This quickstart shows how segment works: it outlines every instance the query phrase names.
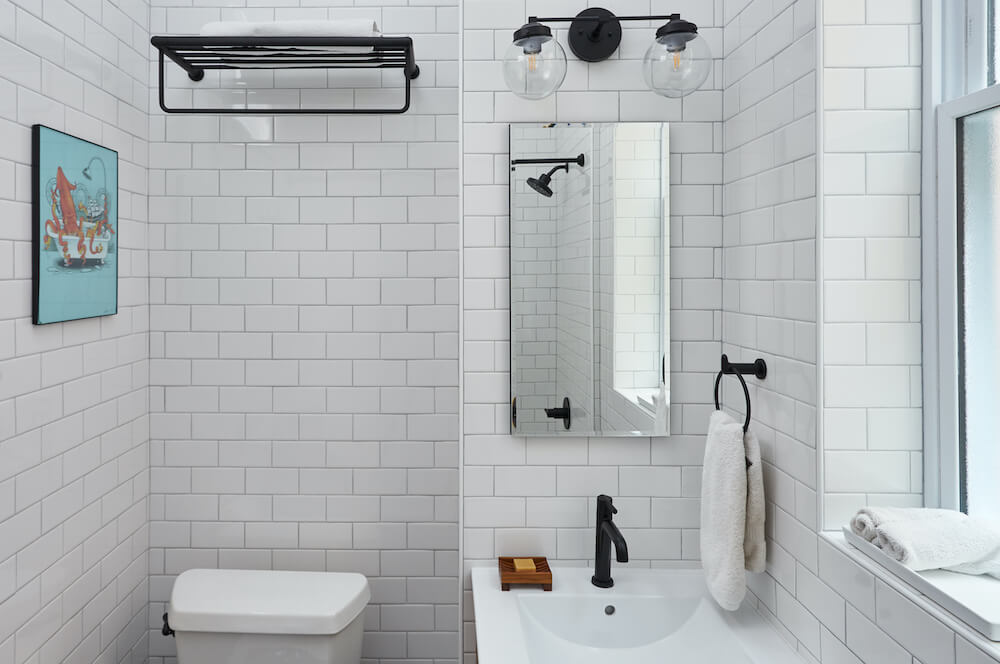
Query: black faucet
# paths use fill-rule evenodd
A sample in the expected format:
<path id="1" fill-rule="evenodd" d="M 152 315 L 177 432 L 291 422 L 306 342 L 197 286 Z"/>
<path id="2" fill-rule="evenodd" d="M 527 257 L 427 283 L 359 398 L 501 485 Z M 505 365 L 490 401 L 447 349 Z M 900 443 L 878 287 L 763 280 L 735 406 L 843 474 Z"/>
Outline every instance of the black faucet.
<path id="1" fill-rule="evenodd" d="M 614 544 L 617 562 L 622 563 L 628 562 L 627 544 L 619 529 L 612 521 L 613 515 L 617 513 L 617 509 L 613 506 L 611 497 L 606 495 L 598 495 L 597 500 L 596 546 L 595 557 L 595 572 L 592 578 L 592 584 L 601 588 L 609 588 L 615 585 L 610 573 L 611 563 L 611 545 Z"/>

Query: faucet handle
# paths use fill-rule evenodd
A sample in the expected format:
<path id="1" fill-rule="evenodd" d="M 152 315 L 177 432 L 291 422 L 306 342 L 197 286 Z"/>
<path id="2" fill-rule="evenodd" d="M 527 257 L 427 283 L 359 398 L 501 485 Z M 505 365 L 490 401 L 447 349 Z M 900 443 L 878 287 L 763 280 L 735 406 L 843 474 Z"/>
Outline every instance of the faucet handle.
<path id="1" fill-rule="evenodd" d="M 618 510 L 613 506 L 612 497 L 602 494 L 597 497 L 597 510 L 598 518 L 604 517 L 610 519 L 610 516 L 618 513 Z"/>

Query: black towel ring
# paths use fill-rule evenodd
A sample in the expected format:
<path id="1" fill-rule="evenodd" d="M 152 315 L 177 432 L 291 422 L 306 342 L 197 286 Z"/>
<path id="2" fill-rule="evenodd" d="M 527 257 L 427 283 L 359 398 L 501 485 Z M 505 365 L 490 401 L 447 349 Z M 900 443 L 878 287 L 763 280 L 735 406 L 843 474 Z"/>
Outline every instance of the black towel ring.
<path id="1" fill-rule="evenodd" d="M 721 405 L 719 397 L 719 388 L 723 375 L 728 374 L 735 375 L 739 380 L 744 392 L 746 403 L 746 416 L 743 428 L 744 433 L 747 433 L 751 419 L 751 400 L 748 387 L 743 377 L 744 374 L 751 374 L 762 380 L 767 377 L 767 369 L 766 362 L 762 359 L 757 359 L 754 363 L 736 364 L 730 362 L 727 355 L 723 354 L 721 358 L 721 367 L 716 379 L 714 389 L 714 398 L 716 410 L 721 410 Z"/>
<path id="2" fill-rule="evenodd" d="M 751 401 L 747 384 L 740 373 L 733 374 L 738 378 L 743 389 L 746 401 L 746 416 L 743 428 L 744 433 L 748 432 L 751 416 Z M 719 398 L 719 388 L 724 372 L 720 371 L 717 376 L 714 389 L 716 410 L 721 410 L 721 406 Z"/>

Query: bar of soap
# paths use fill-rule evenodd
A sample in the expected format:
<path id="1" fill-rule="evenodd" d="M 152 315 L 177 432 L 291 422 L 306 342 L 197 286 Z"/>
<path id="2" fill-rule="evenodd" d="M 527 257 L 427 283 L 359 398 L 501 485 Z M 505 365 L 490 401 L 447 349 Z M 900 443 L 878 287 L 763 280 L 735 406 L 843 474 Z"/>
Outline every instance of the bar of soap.
<path id="1" fill-rule="evenodd" d="M 534 561 L 529 558 L 514 558 L 513 563 L 516 572 L 536 572 L 536 567 Z"/>

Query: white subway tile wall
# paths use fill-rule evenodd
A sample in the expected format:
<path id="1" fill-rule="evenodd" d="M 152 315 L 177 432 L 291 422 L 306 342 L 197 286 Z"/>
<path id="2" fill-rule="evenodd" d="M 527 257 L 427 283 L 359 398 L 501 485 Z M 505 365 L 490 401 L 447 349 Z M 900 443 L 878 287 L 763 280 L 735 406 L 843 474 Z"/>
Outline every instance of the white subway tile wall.
<path id="1" fill-rule="evenodd" d="M 912 136 L 919 133 L 919 1 L 827 3 L 825 15 L 817 22 L 811 2 L 727 0 L 727 64 L 739 79 L 727 79 L 726 139 L 765 141 L 776 128 L 797 133 L 754 145 L 737 160 L 726 143 L 725 347 L 763 354 L 771 363 L 772 376 L 755 390 L 755 423 L 764 440 L 769 546 L 768 574 L 747 577 L 761 609 L 807 661 L 838 662 L 1000 662 L 1000 651 L 956 621 L 942 621 L 877 578 L 870 570 L 815 533 L 824 527 L 836 529 L 865 502 L 920 504 L 919 314 L 912 305 L 919 295 L 919 178 L 907 160 L 920 154 Z M 905 144 L 892 136 L 898 127 L 859 141 L 856 132 L 870 132 L 869 118 L 840 119 L 838 109 L 882 109 L 887 102 L 904 107 Z M 817 176 L 807 148 L 820 138 L 826 176 L 822 184 L 825 231 L 821 239 L 825 273 L 817 276 L 814 240 L 816 200 L 800 187 Z M 825 392 L 822 445 L 826 477 L 817 478 L 815 331 L 803 329 L 818 315 L 823 322 Z M 826 129 L 820 135 L 811 119 L 803 131 L 797 109 L 813 104 L 814 73 L 789 66 L 805 59 L 824 81 Z M 797 168 L 759 183 L 733 181 L 733 172 L 748 176 L 781 166 L 790 159 Z M 764 36 L 789 35 L 795 40 L 781 51 L 778 43 L 751 43 Z M 824 29 L 825 57 L 818 65 L 814 38 L 816 26 Z M 781 195 L 807 201 L 779 214 Z M 782 94 L 778 81 L 795 87 L 780 105 L 767 98 Z M 758 325 L 733 324 L 734 311 L 755 317 Z M 825 311 L 815 311 L 819 286 L 824 288 Z M 795 400 L 794 410 L 782 404 L 782 394 Z M 744 99 L 757 113 L 743 117 Z M 755 216 L 760 207 L 773 207 L 773 213 Z M 909 70 L 890 73 L 883 66 Z M 739 226 L 729 223 L 738 212 Z"/>
<path id="2" fill-rule="evenodd" d="M 468 577 L 468 568 L 514 553 L 545 555 L 562 563 L 586 565 L 593 555 L 594 497 L 600 493 L 614 495 L 634 566 L 662 565 L 671 560 L 698 558 L 698 520 L 703 437 L 711 409 L 711 390 L 721 351 L 720 297 L 681 301 L 687 283 L 721 295 L 722 197 L 722 59 L 722 1 L 675 3 L 669 8 L 696 22 L 719 60 L 704 89 L 682 100 L 658 97 L 643 87 L 640 63 L 656 27 L 651 23 L 626 23 L 620 52 L 610 61 L 589 65 L 569 56 L 568 73 L 560 92 L 541 102 L 524 102 L 506 90 L 499 65 L 513 33 L 539 7 L 523 0 L 476 0 L 463 3 L 464 27 L 464 312 L 464 549 L 466 581 L 463 645 L 467 662 L 475 662 L 474 619 Z M 671 438 L 520 438 L 510 436 L 508 265 L 508 123 L 553 121 L 669 121 L 671 148 Z M 622 15 L 663 13 L 661 3 L 617 1 L 602 5 Z M 480 254 L 501 256 L 486 270 Z M 552 25 L 567 51 L 565 26 Z M 558 13 L 574 13 L 585 6 L 560 6 Z M 493 387 L 473 395 L 471 385 Z"/>
<path id="3" fill-rule="evenodd" d="M 827 528 L 840 528 L 857 508 L 865 504 L 922 505 L 921 346 L 920 276 L 921 50 L 920 3 L 915 0 L 891 3 L 867 0 L 864 15 L 827 8 L 824 18 L 824 216 L 823 335 L 826 348 L 824 362 L 824 523 Z"/>
<path id="4" fill-rule="evenodd" d="M 0 228 L 0 662 L 144 662 L 147 655 L 149 446 L 148 400 L 147 193 L 147 62 L 149 7 L 145 0 L 16 2 L 0 0 L 0 208 L 4 221 Z M 119 155 L 118 227 L 119 312 L 114 316 L 35 327 L 31 322 L 32 264 L 31 124 L 40 123 L 116 150 Z"/>
<path id="5" fill-rule="evenodd" d="M 651 124 L 616 127 L 613 138 L 613 193 L 612 199 L 613 249 L 613 384 L 615 388 L 655 390 L 660 384 L 662 290 L 660 282 L 661 266 L 670 264 L 663 258 L 661 221 L 664 209 L 669 209 L 669 191 L 663 192 L 664 154 L 669 158 L 669 132 Z M 696 279 L 684 281 L 682 297 L 705 306 L 712 306 L 712 297 L 719 295 L 719 283 L 714 278 L 702 286 Z M 698 161 L 720 161 L 721 155 L 687 155 L 681 158 L 696 170 Z M 688 181 L 697 181 L 697 172 L 688 177 Z"/>
<path id="6" fill-rule="evenodd" d="M 594 128 L 587 127 L 558 133 L 556 152 L 561 155 L 585 154 L 585 167 L 572 166 L 554 184 L 559 205 L 555 239 L 557 288 L 555 302 L 556 372 L 555 400 L 548 405 L 561 405 L 562 398 L 569 397 L 573 414 L 570 430 L 596 431 L 599 406 L 595 401 L 597 393 L 595 382 L 595 355 L 593 345 L 594 305 L 593 282 L 595 253 L 594 238 L 594 211 L 591 204 L 593 180 L 595 170 L 594 147 Z"/>
<path id="7" fill-rule="evenodd" d="M 515 209 L 512 229 L 520 240 L 510 255 L 511 293 L 497 292 L 499 286 L 488 279 L 478 279 L 464 291 L 465 299 L 473 308 L 481 302 L 493 307 L 497 297 L 512 300 L 513 329 L 518 331 L 514 338 L 516 362 L 515 390 L 521 431 L 554 431 L 564 424 L 546 417 L 543 409 L 556 404 L 556 369 L 559 358 L 557 332 L 557 307 L 554 298 L 559 267 L 556 250 L 561 196 L 544 197 L 526 185 L 528 177 L 536 177 L 548 167 L 525 165 L 512 174 L 512 198 Z M 512 127 L 511 138 L 514 153 L 520 158 L 548 158 L 560 152 L 551 130 L 538 126 Z M 478 376 L 464 384 L 466 401 L 490 403 L 507 398 L 502 384 Z M 480 267 L 489 264 L 499 252 L 492 248 L 473 252 L 465 274 L 476 274 Z M 488 433 L 494 426 L 491 409 L 490 418 L 482 420 L 479 424 Z M 475 432 L 477 422 L 466 423 Z"/>
<path id="8" fill-rule="evenodd" d="M 474 619 L 467 580 L 463 615 L 459 614 L 460 537 L 468 568 L 510 552 L 539 553 L 569 565 L 591 563 L 594 494 L 613 494 L 636 566 L 697 559 L 702 443 L 719 354 L 767 358 L 772 374 L 753 388 L 755 429 L 763 440 L 768 494 L 769 574 L 748 577 L 759 605 L 807 661 L 989 664 L 1000 654 L 952 620 L 939 620 L 817 534 L 866 502 L 919 503 L 921 490 L 919 310 L 920 6 L 918 0 L 815 3 L 811 0 L 615 1 L 606 7 L 620 13 L 678 11 L 700 24 L 718 59 L 706 88 L 683 100 L 658 98 L 643 88 L 638 66 L 654 25 L 628 23 L 619 56 L 591 66 L 571 58 L 562 91 L 542 102 L 523 102 L 505 90 L 498 63 L 514 29 L 537 8 L 525 0 L 418 0 L 382 6 L 358 0 L 267 7 L 219 2 L 0 0 L 0 207 L 11 218 L 0 233 L 0 662 L 173 662 L 173 643 L 159 635 L 159 619 L 176 573 L 192 567 L 356 570 L 370 575 L 374 595 L 366 619 L 365 662 L 452 662 L 462 649 L 467 664 L 475 662 Z M 553 120 L 666 121 L 671 131 L 671 437 L 661 439 L 513 438 L 509 432 L 507 122 Z M 150 109 L 156 81 L 147 40 L 151 33 L 191 33 L 215 19 L 334 18 L 371 15 L 389 32 L 414 34 L 422 69 L 411 112 L 402 116 L 166 116 Z M 30 124 L 40 122 L 116 149 L 121 157 L 120 308 L 118 316 L 37 328 L 30 324 Z M 169 94 L 178 103 L 378 103 L 399 90 L 391 78 L 253 74 L 242 82 L 260 86 L 252 95 L 230 95 L 220 76 L 195 86 L 173 72 Z M 458 30 L 464 33 L 463 125 L 458 117 Z M 459 472 L 464 473 L 464 530 L 459 532 Z M 817 431 L 818 374 L 823 381 L 822 437 Z M 823 86 L 822 129 L 814 107 L 817 81 Z M 739 411 L 741 395 L 726 384 L 726 405 Z M 459 137 L 465 145 L 463 182 L 458 183 Z M 825 173 L 817 202 L 817 153 Z M 817 237 L 816 209 L 823 205 L 823 236 Z M 817 27 L 823 30 L 822 62 L 816 52 Z"/>
<path id="9" fill-rule="evenodd" d="M 413 104 L 405 115 L 215 116 L 151 114 L 151 376 L 151 616 L 160 617 L 177 574 L 192 567 L 354 571 L 368 575 L 373 597 L 365 616 L 364 662 L 455 662 L 458 651 L 458 464 L 458 7 L 455 0 L 404 3 L 238 3 L 209 1 L 194 3 L 154 2 L 151 18 L 153 33 L 196 33 L 206 21 L 371 17 L 387 34 L 412 34 L 421 74 L 413 83 Z M 399 70 L 372 78 L 350 72 L 254 72 L 238 83 L 257 87 L 250 99 L 295 106 L 389 104 L 400 89 Z M 231 78 L 211 75 L 194 85 L 182 74 L 169 77 L 171 103 L 243 103 L 229 98 Z M 150 621 L 151 662 L 172 662 L 175 645 Z"/>
<path id="10" fill-rule="evenodd" d="M 818 660 L 822 657 L 818 615 L 843 623 L 843 600 L 826 607 L 824 593 L 831 592 L 818 580 L 817 531 L 817 383 L 816 178 L 817 133 L 816 116 L 817 49 L 815 3 L 811 0 L 725 0 L 725 91 L 723 348 L 734 362 L 749 362 L 761 356 L 768 362 L 769 375 L 762 382 L 750 377 L 753 421 L 751 425 L 761 442 L 767 503 L 768 573 L 747 576 L 761 611 L 772 618 L 805 656 Z M 725 380 L 724 404 L 744 415 L 742 387 L 732 378 Z"/>

